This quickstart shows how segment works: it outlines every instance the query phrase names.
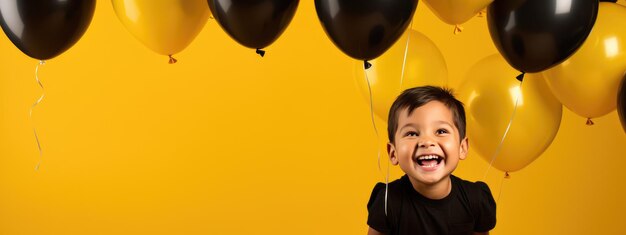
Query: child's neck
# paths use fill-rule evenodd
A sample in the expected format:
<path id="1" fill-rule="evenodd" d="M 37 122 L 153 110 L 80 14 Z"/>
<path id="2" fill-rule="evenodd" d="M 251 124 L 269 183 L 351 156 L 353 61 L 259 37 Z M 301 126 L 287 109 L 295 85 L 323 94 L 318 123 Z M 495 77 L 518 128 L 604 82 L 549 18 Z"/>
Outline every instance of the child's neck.
<path id="1" fill-rule="evenodd" d="M 430 199 L 437 200 L 442 199 L 449 195 L 451 191 L 452 186 L 451 185 L 451 180 L 449 176 L 441 180 L 441 181 L 431 185 L 421 183 L 409 178 L 412 185 L 415 190 L 423 196 Z"/>

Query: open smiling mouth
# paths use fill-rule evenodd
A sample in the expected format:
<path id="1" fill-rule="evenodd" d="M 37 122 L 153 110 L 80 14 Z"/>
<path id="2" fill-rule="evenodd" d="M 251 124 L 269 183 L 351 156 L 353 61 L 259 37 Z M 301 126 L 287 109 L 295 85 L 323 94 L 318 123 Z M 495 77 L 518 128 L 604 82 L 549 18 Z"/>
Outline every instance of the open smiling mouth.
<path id="1" fill-rule="evenodd" d="M 443 157 L 436 155 L 420 155 L 422 156 L 418 156 L 415 160 L 419 166 L 421 166 L 426 168 L 430 168 L 438 166 L 444 159 Z"/>

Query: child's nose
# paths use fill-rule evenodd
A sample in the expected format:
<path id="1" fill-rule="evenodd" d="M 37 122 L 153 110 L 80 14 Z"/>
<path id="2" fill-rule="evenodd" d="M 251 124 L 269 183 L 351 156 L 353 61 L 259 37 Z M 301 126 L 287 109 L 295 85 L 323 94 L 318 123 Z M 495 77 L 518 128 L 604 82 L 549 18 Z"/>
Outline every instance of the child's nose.
<path id="1" fill-rule="evenodd" d="M 426 148 L 430 147 L 435 146 L 435 143 L 431 138 L 425 137 L 422 138 L 421 137 L 418 143 L 418 147 L 422 148 Z"/>

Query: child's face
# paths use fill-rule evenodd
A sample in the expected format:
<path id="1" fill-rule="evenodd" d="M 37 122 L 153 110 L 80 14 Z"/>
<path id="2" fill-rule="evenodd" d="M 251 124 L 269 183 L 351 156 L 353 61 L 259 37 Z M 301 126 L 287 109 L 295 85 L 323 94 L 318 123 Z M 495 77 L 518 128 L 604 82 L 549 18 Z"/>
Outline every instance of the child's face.
<path id="1" fill-rule="evenodd" d="M 431 101 L 417 108 L 408 116 L 408 108 L 403 109 L 399 114 L 398 121 L 398 128 L 395 134 L 395 144 L 388 144 L 388 151 L 392 164 L 397 165 L 407 174 L 413 183 L 420 183 L 426 185 L 433 185 L 445 179 L 447 179 L 457 166 L 459 160 L 465 159 L 468 148 L 467 138 L 460 140 L 459 132 L 453 121 L 453 115 L 449 108 L 439 101 Z"/>

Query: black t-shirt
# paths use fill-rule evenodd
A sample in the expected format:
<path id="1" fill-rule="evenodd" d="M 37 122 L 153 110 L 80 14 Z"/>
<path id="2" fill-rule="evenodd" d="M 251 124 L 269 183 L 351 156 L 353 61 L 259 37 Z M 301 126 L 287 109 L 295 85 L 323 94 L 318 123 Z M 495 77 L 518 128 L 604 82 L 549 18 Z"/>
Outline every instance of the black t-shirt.
<path id="1" fill-rule="evenodd" d="M 475 232 L 485 232 L 494 228 L 496 223 L 496 205 L 489 188 L 484 182 L 473 183 L 451 175 L 451 182 L 452 188 L 450 194 L 443 199 L 435 200 L 424 197 L 413 188 L 407 175 L 405 175 L 399 179 L 389 183 L 387 195 L 387 214 L 385 214 L 385 184 L 377 183 L 373 190 L 367 206 L 369 212 L 367 224 L 372 228 L 387 235 L 406 234 L 414 235 L 419 234 L 433 235 L 438 234 L 444 235 L 471 234 Z"/>

